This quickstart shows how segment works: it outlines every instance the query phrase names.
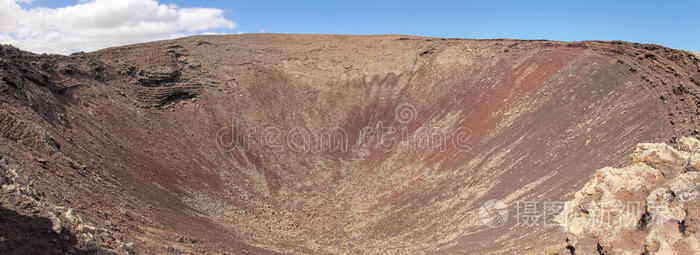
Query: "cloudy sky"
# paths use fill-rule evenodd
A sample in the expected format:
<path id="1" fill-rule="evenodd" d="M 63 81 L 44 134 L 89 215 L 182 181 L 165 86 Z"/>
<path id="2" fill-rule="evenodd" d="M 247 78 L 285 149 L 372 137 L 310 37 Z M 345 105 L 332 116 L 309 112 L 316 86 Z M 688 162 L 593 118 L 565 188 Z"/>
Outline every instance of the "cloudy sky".
<path id="1" fill-rule="evenodd" d="M 262 32 L 283 33 L 362 34 L 404 34 L 443 37 L 542 39 L 570 41 L 589 40 L 620 40 L 659 44 L 669 47 L 700 52 L 700 0 L 680 0 L 669 2 L 646 0 L 616 0 L 561 1 L 557 0 L 527 1 L 518 0 L 491 1 L 439 0 L 427 2 L 420 0 L 364 0 L 344 1 L 310 0 L 300 1 L 278 0 L 232 1 L 202 0 L 195 1 L 169 0 L 0 0 L 0 43 L 14 45 L 22 49 L 40 53 L 68 54 L 77 51 L 90 51 L 106 47 L 207 33 L 257 33 Z"/>
<path id="2" fill-rule="evenodd" d="M 208 32 L 215 29 L 227 29 L 233 31 L 238 26 L 234 21 L 225 17 L 223 9 L 213 8 L 185 8 L 172 4 L 165 4 L 152 0 L 104 0 L 76 1 L 60 7 L 44 7 L 30 0 L 17 1 L 13 0 L 0 0 L 0 43 L 14 45 L 22 49 L 40 53 L 51 53 L 68 54 L 75 51 L 90 51 L 111 46 L 158 40 Z"/>

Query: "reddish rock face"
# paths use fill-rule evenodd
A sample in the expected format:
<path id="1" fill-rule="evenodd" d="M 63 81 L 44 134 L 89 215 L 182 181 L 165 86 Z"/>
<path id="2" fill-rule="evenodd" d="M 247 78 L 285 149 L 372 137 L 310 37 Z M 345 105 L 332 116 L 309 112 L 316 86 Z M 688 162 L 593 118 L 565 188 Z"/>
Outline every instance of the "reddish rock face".
<path id="1" fill-rule="evenodd" d="M 700 61 L 694 54 L 653 45 L 618 42 L 561 42 L 501 40 L 466 40 L 397 36 L 263 35 L 201 36 L 129 46 L 67 56 L 35 55 L 7 46 L 0 47 L 0 166 L 3 188 L 2 206 L 23 216 L 46 219 L 69 236 L 51 236 L 46 249 L 108 249 L 152 253 L 172 252 L 327 253 L 471 253 L 540 252 L 565 245 L 565 235 L 545 213 L 529 226 L 520 221 L 519 201 L 536 202 L 542 214 L 545 201 L 566 201 L 590 179 L 595 169 L 624 162 L 638 142 L 671 142 L 681 136 L 697 136 L 700 119 Z M 505 218 L 483 221 L 493 208 Z M 16 243 L 6 242 L 7 249 L 16 249 Z"/>

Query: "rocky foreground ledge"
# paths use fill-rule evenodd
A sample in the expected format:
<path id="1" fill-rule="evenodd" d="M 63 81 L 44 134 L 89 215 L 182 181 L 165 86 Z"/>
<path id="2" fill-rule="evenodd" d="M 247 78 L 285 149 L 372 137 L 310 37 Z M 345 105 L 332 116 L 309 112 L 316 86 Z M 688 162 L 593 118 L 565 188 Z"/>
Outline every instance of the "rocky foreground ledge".
<path id="1" fill-rule="evenodd" d="M 700 250 L 699 236 L 700 222 L 700 143 L 696 138 L 683 137 L 679 140 L 675 148 L 663 143 L 644 143 L 637 145 L 626 166 L 619 168 L 606 167 L 597 170 L 595 176 L 576 194 L 574 199 L 566 203 L 565 211 L 557 218 L 567 232 L 568 249 L 575 254 L 695 254 Z"/>

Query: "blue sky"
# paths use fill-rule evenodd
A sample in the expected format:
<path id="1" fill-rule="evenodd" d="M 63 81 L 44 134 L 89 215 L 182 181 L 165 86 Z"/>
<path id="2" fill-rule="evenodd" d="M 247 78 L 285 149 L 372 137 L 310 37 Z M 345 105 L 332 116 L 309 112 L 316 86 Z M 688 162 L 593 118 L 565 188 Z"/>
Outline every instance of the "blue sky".
<path id="1" fill-rule="evenodd" d="M 238 24 L 237 28 L 212 29 L 213 32 L 234 33 L 241 31 L 247 33 L 267 32 L 272 33 L 371 34 L 404 34 L 443 37 L 542 39 L 572 41 L 585 40 L 620 40 L 659 44 L 674 48 L 700 52 L 700 1 L 613 1 L 419 1 L 209 1 L 181 1 L 159 0 L 162 4 L 175 4 L 180 7 L 206 7 L 222 9 L 225 17 Z M 57 1 L 35 0 L 30 6 L 58 7 L 76 4 L 77 1 Z"/>

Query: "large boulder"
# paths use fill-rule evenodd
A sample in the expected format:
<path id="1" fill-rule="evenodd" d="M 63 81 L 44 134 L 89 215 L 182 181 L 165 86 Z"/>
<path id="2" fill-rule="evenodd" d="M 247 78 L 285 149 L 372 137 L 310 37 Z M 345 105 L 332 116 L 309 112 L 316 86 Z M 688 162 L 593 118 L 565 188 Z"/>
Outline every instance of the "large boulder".
<path id="1" fill-rule="evenodd" d="M 697 167 L 699 141 L 691 137 L 680 138 L 677 148 L 661 143 L 649 143 L 639 144 L 631 156 L 627 166 L 620 168 L 603 168 L 596 171 L 595 177 L 576 193 L 574 199 L 566 203 L 564 210 L 557 219 L 567 234 L 567 241 L 571 251 L 581 254 L 692 254 L 700 249 L 698 232 L 700 217 L 700 174 Z"/>

